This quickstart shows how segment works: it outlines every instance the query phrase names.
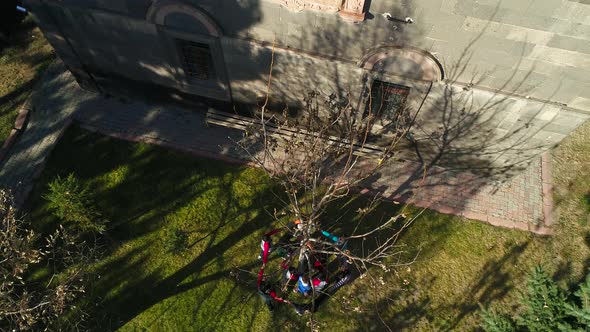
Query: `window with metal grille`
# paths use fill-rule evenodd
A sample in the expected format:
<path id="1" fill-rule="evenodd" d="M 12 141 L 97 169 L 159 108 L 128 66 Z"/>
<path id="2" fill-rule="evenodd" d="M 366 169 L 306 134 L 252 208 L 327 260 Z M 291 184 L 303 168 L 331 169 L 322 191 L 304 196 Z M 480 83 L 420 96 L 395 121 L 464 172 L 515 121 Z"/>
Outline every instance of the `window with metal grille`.
<path id="1" fill-rule="evenodd" d="M 176 39 L 177 45 L 180 52 L 182 62 L 185 73 L 191 78 L 202 80 L 206 80 L 213 79 L 215 75 L 214 73 L 212 57 L 209 45 L 191 41 Z"/>
<path id="2" fill-rule="evenodd" d="M 367 103 L 367 111 L 369 111 L 378 118 L 391 121 L 397 121 L 403 112 L 410 90 L 410 88 L 405 86 L 381 81 L 375 80 L 372 85 L 369 99 Z"/>

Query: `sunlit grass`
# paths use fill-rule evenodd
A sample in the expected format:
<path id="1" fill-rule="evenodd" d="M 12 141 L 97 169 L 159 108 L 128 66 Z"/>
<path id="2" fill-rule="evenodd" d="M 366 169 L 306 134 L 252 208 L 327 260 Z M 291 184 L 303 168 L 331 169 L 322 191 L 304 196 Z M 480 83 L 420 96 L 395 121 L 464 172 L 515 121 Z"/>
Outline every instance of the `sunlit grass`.
<path id="1" fill-rule="evenodd" d="M 267 212 L 278 206 L 270 192 L 271 184 L 260 170 L 221 163 L 147 145 L 119 141 L 71 128 L 55 150 L 30 202 L 30 218 L 42 228 L 49 228 L 57 222 L 49 213 L 40 195 L 46 190 L 46 183 L 56 176 L 73 172 L 94 189 L 97 203 L 110 222 L 107 240 L 108 254 L 94 267 L 101 277 L 84 302 L 91 314 L 90 327 L 96 330 L 153 331 L 266 331 L 304 328 L 306 318 L 300 318 L 287 306 L 280 306 L 272 315 L 255 293 L 255 276 L 247 271 L 256 272 L 259 263 L 256 259 L 261 234 L 273 226 Z M 568 207 L 560 216 L 557 234 L 552 237 L 539 237 L 526 232 L 504 229 L 427 211 L 403 234 L 400 244 L 407 246 L 406 261 L 420 254 L 415 264 L 391 272 L 371 271 L 374 276 L 383 276 L 383 283 L 372 284 L 371 278 L 358 279 L 343 288 L 320 308 L 316 318 L 322 330 L 341 331 L 383 330 L 385 321 L 393 330 L 472 330 L 478 325 L 479 303 L 518 311 L 518 301 L 529 271 L 537 264 L 542 264 L 563 283 L 575 282 L 584 274 L 588 264 L 588 227 L 580 218 L 584 212 L 569 213 L 575 210 L 570 204 L 579 204 L 585 188 L 581 187 L 558 195 L 559 208 Z M 589 142 L 575 135 L 558 149 L 555 169 L 557 186 L 563 186 L 568 153 L 578 153 L 587 148 Z M 180 255 L 168 254 L 164 241 L 169 231 L 179 227 L 189 232 L 189 248 Z M 574 180 L 580 184 L 588 178 L 587 156 L 574 155 L 580 165 Z M 395 213 L 395 205 L 385 201 L 374 213 L 375 219 Z M 237 280 L 230 273 L 236 266 L 242 269 Z M 278 260 L 275 256 L 269 265 L 270 270 L 276 269 Z M 419 213 L 417 209 L 409 208 L 408 215 Z M 354 211 L 353 202 L 345 206 Z"/>

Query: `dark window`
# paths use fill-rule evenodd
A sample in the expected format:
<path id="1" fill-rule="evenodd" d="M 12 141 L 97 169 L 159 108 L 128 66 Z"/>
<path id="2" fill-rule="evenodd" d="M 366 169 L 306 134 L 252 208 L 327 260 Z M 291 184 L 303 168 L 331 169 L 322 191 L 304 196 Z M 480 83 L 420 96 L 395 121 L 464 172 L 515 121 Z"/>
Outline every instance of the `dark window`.
<path id="1" fill-rule="evenodd" d="M 177 39 L 177 44 L 179 49 L 184 70 L 188 77 L 203 80 L 213 79 L 215 75 L 214 74 L 213 62 L 209 45 L 190 41 Z"/>
<path id="2" fill-rule="evenodd" d="M 372 85 L 369 99 L 367 105 L 367 111 L 371 111 L 378 119 L 393 121 L 397 121 L 400 116 L 403 112 L 407 98 L 409 94 L 410 88 L 406 86 L 375 80 Z"/>

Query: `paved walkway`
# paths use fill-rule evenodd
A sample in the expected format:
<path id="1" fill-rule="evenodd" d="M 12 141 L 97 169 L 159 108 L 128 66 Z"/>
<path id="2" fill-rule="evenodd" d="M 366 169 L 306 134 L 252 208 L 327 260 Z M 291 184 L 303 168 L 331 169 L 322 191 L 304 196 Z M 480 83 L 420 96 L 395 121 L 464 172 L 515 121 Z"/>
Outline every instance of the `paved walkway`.
<path id="1" fill-rule="evenodd" d="M 65 68 L 61 62 L 50 65 L 40 82 L 37 83 L 30 97 L 33 109 L 29 112 L 29 121 L 26 129 L 9 151 L 9 157 L 4 162 L 0 171 L 0 187 L 11 188 L 15 193 L 17 203 L 22 203 L 32 187 L 33 180 L 39 175 L 49 154 L 60 136 L 71 122 L 70 118 L 82 100 L 93 98 L 92 94 L 81 90 L 70 74 L 65 72 Z"/>
<path id="2" fill-rule="evenodd" d="M 107 98 L 81 90 L 61 63 L 53 64 L 33 94 L 33 110 L 28 128 L 13 148 L 10 156 L 0 171 L 0 186 L 16 188 L 18 200 L 24 200 L 41 170 L 48 155 L 62 133 L 73 120 L 79 122 L 84 128 L 122 139 L 152 143 L 186 151 L 202 156 L 234 162 L 245 162 L 244 158 L 229 138 L 239 139 L 242 133 L 238 130 L 206 125 L 205 119 L 206 105 L 197 105 L 189 109 L 166 105 L 156 105 L 139 102 L 127 102 L 112 98 Z M 467 218 L 481 220 L 496 225 L 527 230 L 542 234 L 551 234 L 551 217 L 550 184 L 547 159 L 538 158 L 522 173 L 501 186 L 494 185 L 487 179 L 482 179 L 468 173 L 454 173 L 435 167 L 429 170 L 426 180 L 422 181 L 422 165 L 412 162 L 398 162 L 384 169 L 376 176 L 365 191 L 378 191 L 386 197 L 433 209 L 443 213 L 461 215 Z"/>

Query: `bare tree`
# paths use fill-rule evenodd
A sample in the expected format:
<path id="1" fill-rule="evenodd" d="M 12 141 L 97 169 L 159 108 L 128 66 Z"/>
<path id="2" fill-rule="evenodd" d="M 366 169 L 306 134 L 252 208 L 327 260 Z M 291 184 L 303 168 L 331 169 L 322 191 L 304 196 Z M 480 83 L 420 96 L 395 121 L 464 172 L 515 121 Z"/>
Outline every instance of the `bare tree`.
<path id="1" fill-rule="evenodd" d="M 73 301 L 85 292 L 86 284 L 90 277 L 87 267 L 94 261 L 98 254 L 98 246 L 83 241 L 60 226 L 51 234 L 46 237 L 41 237 L 28 227 L 25 221 L 19 217 L 14 207 L 12 196 L 4 190 L 0 191 L 0 330 L 46 330 L 58 323 L 66 323 L 69 330 L 80 329 L 84 314 L 80 311 L 70 317 L 71 323 L 63 315 L 76 307 Z"/>
<path id="2" fill-rule="evenodd" d="M 279 184 L 283 192 L 277 195 L 284 204 L 284 209 L 270 213 L 279 223 L 285 214 L 298 222 L 282 225 L 283 236 L 278 246 L 287 250 L 287 264 L 297 264 L 312 278 L 314 257 L 336 257 L 356 266 L 362 275 L 372 267 L 377 267 L 387 271 L 394 267 L 411 263 L 403 260 L 404 248 L 396 243 L 401 233 L 419 214 L 407 219 L 403 211 L 387 217 L 367 228 L 366 218 L 381 199 L 378 192 L 364 205 L 356 210 L 354 221 L 344 216 L 344 209 L 337 209 L 335 215 L 332 207 L 361 189 L 366 181 L 391 161 L 400 142 L 405 139 L 417 112 L 401 107 L 390 111 L 389 117 L 379 116 L 387 111 L 383 97 L 375 100 L 370 97 L 368 108 L 359 110 L 354 107 L 347 96 L 325 95 L 311 90 L 304 100 L 302 109 L 294 110 L 286 107 L 277 111 L 268 106 L 272 76 L 272 66 L 271 62 L 266 99 L 255 113 L 255 118 L 245 130 L 243 139 L 237 143 L 257 165 Z M 377 121 L 379 121 L 379 145 L 373 142 Z M 314 308 L 315 289 L 313 287 L 312 312 Z M 344 231 L 348 234 L 332 235 Z"/>

